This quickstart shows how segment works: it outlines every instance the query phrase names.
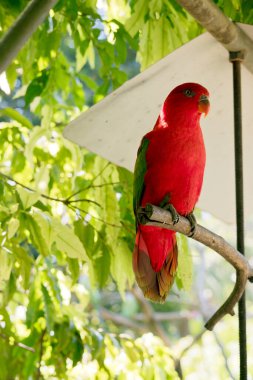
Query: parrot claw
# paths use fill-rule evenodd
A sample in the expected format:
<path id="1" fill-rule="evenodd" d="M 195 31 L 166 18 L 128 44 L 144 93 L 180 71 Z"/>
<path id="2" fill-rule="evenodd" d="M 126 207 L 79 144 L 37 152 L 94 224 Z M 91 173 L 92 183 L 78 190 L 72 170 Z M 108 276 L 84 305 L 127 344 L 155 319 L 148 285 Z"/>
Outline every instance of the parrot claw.
<path id="1" fill-rule="evenodd" d="M 179 221 L 179 215 L 174 206 L 170 203 L 168 204 L 167 204 L 163 207 L 162 208 L 171 212 L 173 225 L 177 224 Z"/>
<path id="2" fill-rule="evenodd" d="M 190 234 L 189 232 L 188 237 L 193 237 L 193 236 L 195 233 L 196 229 L 197 221 L 192 211 L 191 213 L 190 213 L 185 217 L 189 220 L 191 227 Z"/>

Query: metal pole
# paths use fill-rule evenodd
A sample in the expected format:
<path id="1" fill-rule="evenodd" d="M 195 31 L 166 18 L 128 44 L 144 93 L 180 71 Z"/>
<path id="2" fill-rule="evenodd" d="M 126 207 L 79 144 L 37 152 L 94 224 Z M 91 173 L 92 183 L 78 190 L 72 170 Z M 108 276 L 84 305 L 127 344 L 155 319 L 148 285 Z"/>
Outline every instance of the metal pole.
<path id="1" fill-rule="evenodd" d="M 230 52 L 230 62 L 232 62 L 233 68 L 233 87 L 234 109 L 234 138 L 235 160 L 235 175 L 236 197 L 236 211 L 237 233 L 237 248 L 244 256 L 244 213 L 243 190 L 243 155 L 242 132 L 242 121 L 241 98 L 241 63 L 243 60 L 244 56 L 243 52 Z M 239 334 L 240 364 L 240 380 L 247 380 L 247 350 L 246 327 L 246 307 L 245 294 L 244 292 L 238 304 Z"/>

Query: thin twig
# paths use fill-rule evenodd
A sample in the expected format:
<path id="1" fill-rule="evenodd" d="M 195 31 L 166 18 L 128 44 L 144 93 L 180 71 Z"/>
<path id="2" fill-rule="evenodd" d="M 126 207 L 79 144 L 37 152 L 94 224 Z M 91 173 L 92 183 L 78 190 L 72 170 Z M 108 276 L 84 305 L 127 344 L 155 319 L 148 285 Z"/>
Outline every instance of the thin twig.
<path id="1" fill-rule="evenodd" d="M 71 200 L 71 198 L 81 192 L 81 191 L 78 191 L 65 199 L 61 198 L 56 198 L 49 196 L 45 194 L 39 194 L 39 196 L 49 200 L 52 201 L 63 203 L 65 205 L 70 209 L 75 212 L 77 210 L 83 213 L 90 215 L 90 217 L 103 223 L 109 226 L 117 228 L 121 228 L 123 227 L 129 231 L 130 231 L 123 223 L 123 222 L 119 225 L 113 223 L 107 222 L 102 219 L 91 214 L 88 211 L 81 208 L 77 206 L 72 205 L 73 203 L 82 202 L 92 203 L 101 208 L 101 206 L 98 202 L 88 199 L 83 199 Z M 17 185 L 27 190 L 35 193 L 37 191 L 15 180 L 11 177 L 1 172 L 0 171 L 0 176 L 7 179 L 8 180 L 13 182 Z M 101 187 L 106 185 L 108 184 L 94 185 L 94 186 L 90 184 L 86 189 L 82 189 L 82 191 L 89 189 L 89 188 L 94 187 Z M 103 168 L 102 173 L 110 163 L 109 163 Z M 96 175 L 93 182 L 94 182 L 97 177 Z M 109 183 L 112 184 L 114 183 Z"/>
<path id="2" fill-rule="evenodd" d="M 219 339 L 217 334 L 213 330 L 213 335 L 218 346 L 219 347 L 223 357 L 224 358 L 225 366 L 229 376 L 229 379 L 233 380 L 237 380 L 236 379 L 233 375 L 230 369 L 228 362 L 228 360 L 224 347 Z"/>
<path id="3" fill-rule="evenodd" d="M 184 348 L 180 354 L 179 359 L 181 360 L 184 355 L 201 339 L 203 335 L 207 330 L 203 329 L 202 331 L 193 338 L 191 342 L 188 346 Z"/>
<path id="4" fill-rule="evenodd" d="M 34 353 L 35 352 L 34 348 L 31 347 L 24 344 L 20 342 L 18 342 L 14 340 L 12 344 L 13 345 L 26 350 Z M 1 338 L 9 343 L 10 337 L 2 333 L 0 333 L 0 336 Z"/>
<path id="5" fill-rule="evenodd" d="M 112 182 L 104 183 L 96 185 L 93 185 L 93 180 L 89 185 L 85 187 L 70 195 L 70 196 L 66 199 L 69 200 L 75 196 L 90 189 L 99 188 L 107 186 L 112 186 L 122 184 L 122 182 Z M 72 202 L 74 201 L 69 201 Z"/>
<path id="6" fill-rule="evenodd" d="M 95 182 L 98 177 L 100 177 L 105 170 L 105 169 L 112 163 L 108 162 L 107 163 L 101 171 L 95 176 L 87 187 L 83 189 L 79 190 L 76 192 L 70 195 L 67 199 L 68 200 L 69 200 L 75 196 L 79 194 L 85 190 L 87 190 L 91 188 L 94 182 Z"/>
<path id="7" fill-rule="evenodd" d="M 102 206 L 95 201 L 88 199 L 81 199 L 70 201 L 69 198 L 63 199 L 65 198 L 57 198 L 49 196 L 45 194 L 39 194 L 39 196 L 48 200 L 62 203 L 68 206 L 69 203 L 74 202 L 85 202 L 92 203 L 100 207 Z M 25 189 L 34 193 L 38 192 L 37 191 L 21 183 L 9 176 L 1 172 L 0 171 L 0 175 L 8 180 L 13 182 L 17 185 Z"/>
<path id="8" fill-rule="evenodd" d="M 85 202 L 92 203 L 101 208 L 103 207 L 97 202 L 92 200 L 86 199 L 77 199 L 75 200 L 66 200 L 62 203 L 65 203 L 67 205 L 71 203 Z"/>
<path id="9" fill-rule="evenodd" d="M 236 269 L 236 282 L 233 291 L 225 302 L 209 320 L 205 326 L 208 330 L 212 330 L 217 322 L 227 314 L 234 315 L 234 307 L 241 297 L 244 291 L 248 279 L 252 282 L 253 274 L 253 270 L 244 256 L 229 244 L 220 236 L 197 224 L 195 232 L 192 238 L 198 241 L 212 249 L 218 253 Z M 155 206 L 149 204 L 144 208 L 140 208 L 138 212 L 140 220 L 145 224 L 173 230 L 181 233 L 187 236 L 191 233 L 191 226 L 189 220 L 181 216 L 179 218 L 179 222 L 173 225 L 172 216 L 170 212 Z"/>
<path id="10" fill-rule="evenodd" d="M 73 210 L 77 210 L 86 214 L 87 216 L 88 214 L 91 218 L 95 218 L 94 219 L 99 221 L 109 226 L 117 228 L 122 228 L 122 225 L 119 225 L 104 221 L 104 220 L 89 213 L 88 211 L 73 205 L 69 205 L 68 207 Z"/>

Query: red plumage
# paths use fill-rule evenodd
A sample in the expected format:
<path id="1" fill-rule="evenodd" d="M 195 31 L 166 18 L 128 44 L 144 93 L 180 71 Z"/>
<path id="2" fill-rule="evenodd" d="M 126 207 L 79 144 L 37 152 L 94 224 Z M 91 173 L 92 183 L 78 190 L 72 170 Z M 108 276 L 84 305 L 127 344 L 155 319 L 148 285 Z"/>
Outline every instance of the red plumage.
<path id="1" fill-rule="evenodd" d="M 169 94 L 164 103 L 161 111 L 153 130 L 144 136 L 136 162 L 134 186 L 134 202 L 135 214 L 138 206 L 144 206 L 148 203 L 160 206 L 164 201 L 173 205 L 179 214 L 186 216 L 192 212 L 199 197 L 202 185 L 206 157 L 202 133 L 199 122 L 202 113 L 207 114 L 209 109 L 208 92 L 204 87 L 194 83 L 187 83 L 177 87 Z M 161 228 L 142 225 L 138 224 L 137 218 L 137 233 L 133 261 L 133 266 L 138 284 L 142 289 L 146 297 L 156 301 L 164 301 L 173 282 L 177 266 L 177 248 L 175 232 Z M 141 148 L 144 143 L 146 148 L 142 153 Z"/>

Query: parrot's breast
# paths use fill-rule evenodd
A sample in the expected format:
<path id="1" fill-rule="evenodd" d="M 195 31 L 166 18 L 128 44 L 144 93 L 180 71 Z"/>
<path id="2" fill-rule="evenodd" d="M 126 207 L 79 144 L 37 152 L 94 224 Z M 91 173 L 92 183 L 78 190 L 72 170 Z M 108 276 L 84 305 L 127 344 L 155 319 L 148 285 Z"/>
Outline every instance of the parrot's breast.
<path id="1" fill-rule="evenodd" d="M 166 128 L 150 132 L 147 136 L 150 140 L 146 156 L 147 166 L 147 171 L 144 179 L 145 187 L 142 200 L 142 204 L 151 203 L 158 205 L 167 197 L 180 214 L 185 215 L 192 212 L 199 197 L 202 185 L 206 158 L 202 132 L 199 126 L 187 133 L 176 134 Z"/>

